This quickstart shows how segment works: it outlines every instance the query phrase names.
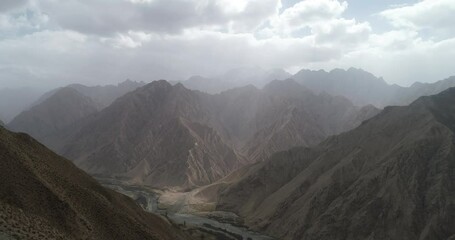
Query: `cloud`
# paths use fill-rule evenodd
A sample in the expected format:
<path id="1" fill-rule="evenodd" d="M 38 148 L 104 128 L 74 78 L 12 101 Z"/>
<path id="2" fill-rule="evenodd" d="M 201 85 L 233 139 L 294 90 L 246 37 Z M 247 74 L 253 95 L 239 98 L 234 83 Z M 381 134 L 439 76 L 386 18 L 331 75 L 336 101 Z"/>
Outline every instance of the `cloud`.
<path id="1" fill-rule="evenodd" d="M 28 1 L 26 0 L 4 0 L 0 1 L 0 13 L 3 12 L 5 12 L 25 5 Z"/>
<path id="2" fill-rule="evenodd" d="M 315 41 L 321 44 L 329 43 L 330 44 L 337 44 L 346 48 L 351 47 L 356 47 L 361 44 L 367 41 L 372 30 L 369 24 L 365 22 L 363 23 L 358 23 L 354 20 L 340 19 L 336 19 L 334 20 L 328 21 L 321 24 L 317 24 L 312 27 L 312 31 L 315 35 Z"/>
<path id="3" fill-rule="evenodd" d="M 380 15 L 389 20 L 392 25 L 397 28 L 405 28 L 420 31 L 428 31 L 434 34 L 440 34 L 444 36 L 454 36 L 455 34 L 454 16 L 455 8 L 455 1 L 451 0 L 424 0 L 412 5 L 402 6 L 389 9 L 381 12 Z"/>
<path id="4" fill-rule="evenodd" d="M 347 16 L 349 6 L 348 1 L 326 0 L 304 0 L 290 6 L 279 0 L 101 0 L 31 0 L 23 6 L 9 7 L 7 12 L 0 13 L 0 86 L 15 85 L 63 85 L 73 82 L 79 82 L 90 85 L 117 82 L 128 78 L 147 81 L 158 79 L 184 79 L 192 75 L 217 75 L 231 68 L 254 65 L 264 68 L 283 68 L 290 70 L 309 68 L 361 67 L 378 75 L 384 76 L 387 81 L 407 84 L 414 80 L 426 81 L 435 80 L 450 75 L 455 66 L 449 57 L 454 55 L 455 42 L 450 35 L 440 33 L 439 38 L 427 37 L 428 31 L 450 32 L 451 27 L 441 6 L 449 10 L 450 0 L 428 0 L 405 6 L 395 6 L 376 14 L 382 16 L 381 20 L 391 22 L 391 28 L 379 32 L 365 18 L 361 21 Z M 438 63 L 438 58 L 445 62 Z"/>
<path id="5" fill-rule="evenodd" d="M 32 8 L 26 8 L 25 10 L 3 14 L 0 14 L 0 38 L 5 38 L 19 36 L 38 31 L 45 29 L 49 20 L 48 15 L 42 14 L 39 10 Z"/>
<path id="6" fill-rule="evenodd" d="M 43 84 L 64 85 L 73 82 L 80 82 L 86 84 L 104 84 L 129 78 L 148 81 L 158 79 L 183 79 L 197 73 L 205 75 L 219 74 L 227 69 L 248 65 L 256 65 L 268 68 L 299 65 L 315 61 L 325 61 L 340 57 L 341 52 L 337 49 L 326 47 L 313 46 L 311 39 L 274 39 L 258 40 L 251 34 L 234 34 L 209 31 L 187 30 L 180 35 L 169 35 L 163 36 L 154 34 L 148 35 L 137 32 L 131 32 L 109 44 L 104 43 L 94 36 L 87 36 L 74 31 L 48 31 L 34 33 L 22 38 L 0 41 L 0 66 L 4 67 L 6 71 L 0 72 L 0 78 L 3 83 L 14 81 L 13 74 L 22 77 L 20 82 L 29 84 L 39 80 Z M 118 44 L 117 48 L 112 48 L 110 44 Z"/>
<path id="7" fill-rule="evenodd" d="M 119 33 L 113 38 L 101 38 L 100 41 L 104 43 L 107 43 L 111 45 L 116 48 L 135 48 L 140 47 L 145 43 L 151 40 L 152 34 L 148 34 L 144 32 L 130 31 L 127 34 Z"/>
<path id="8" fill-rule="evenodd" d="M 273 19 L 271 24 L 275 29 L 279 29 L 285 33 L 291 33 L 300 29 L 313 26 L 322 22 L 329 20 L 338 18 L 347 8 L 348 5 L 347 2 L 341 2 L 334 0 L 308 0 L 299 2 L 293 6 L 284 10 L 280 15 Z"/>
<path id="9" fill-rule="evenodd" d="M 186 0 L 136 0 L 132 1 L 120 0 L 105 1 L 101 0 L 69 0 L 57 2 L 50 0 L 44 0 L 40 2 L 41 8 L 59 25 L 63 28 L 72 30 L 87 34 L 103 35 L 104 36 L 133 31 L 153 32 L 171 34 L 179 34 L 185 29 L 197 27 L 227 31 L 249 31 L 253 30 L 271 15 L 277 11 L 279 0 L 239 0 L 235 1 L 215 0 L 192 1 Z"/>

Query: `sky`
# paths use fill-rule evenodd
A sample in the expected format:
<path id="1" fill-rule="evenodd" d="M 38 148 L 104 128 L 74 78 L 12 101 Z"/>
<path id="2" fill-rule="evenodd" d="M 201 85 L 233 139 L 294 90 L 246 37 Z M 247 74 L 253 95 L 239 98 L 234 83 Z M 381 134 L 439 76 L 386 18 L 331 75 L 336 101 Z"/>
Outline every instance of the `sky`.
<path id="1" fill-rule="evenodd" d="M 1 0 L 0 5 L 0 88 L 30 86 L 62 86 L 74 82 L 90 85 L 116 83 L 129 79 L 140 81 L 149 81 L 158 79 L 183 80 L 193 75 L 214 76 L 233 68 L 257 66 L 265 69 L 278 68 L 294 73 L 301 69 L 361 68 L 385 79 L 388 83 L 407 86 L 415 82 L 434 82 L 455 75 L 455 0 L 449 0 L 349 0 L 345 1 L 329 0 L 146 0 Z"/>

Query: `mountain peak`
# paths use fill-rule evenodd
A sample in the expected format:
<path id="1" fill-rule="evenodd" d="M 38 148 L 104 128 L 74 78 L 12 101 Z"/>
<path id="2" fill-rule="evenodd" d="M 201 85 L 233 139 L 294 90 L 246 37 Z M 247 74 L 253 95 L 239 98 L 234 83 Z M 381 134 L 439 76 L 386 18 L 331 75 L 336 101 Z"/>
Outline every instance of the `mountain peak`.
<path id="1" fill-rule="evenodd" d="M 152 81 L 152 82 L 145 85 L 144 88 L 145 89 L 162 89 L 162 90 L 166 89 L 168 90 L 172 88 L 173 87 L 168 81 L 164 80 L 155 80 L 157 81 Z"/>

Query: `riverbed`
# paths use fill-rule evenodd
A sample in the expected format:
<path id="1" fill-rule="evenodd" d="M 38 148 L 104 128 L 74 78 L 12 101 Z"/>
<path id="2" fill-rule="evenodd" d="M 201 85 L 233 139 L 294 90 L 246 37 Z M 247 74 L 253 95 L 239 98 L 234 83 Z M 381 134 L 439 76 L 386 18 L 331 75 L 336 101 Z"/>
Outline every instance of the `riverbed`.
<path id="1" fill-rule="evenodd" d="M 225 218 L 213 217 L 214 214 L 199 214 L 183 213 L 176 211 L 171 211 L 172 207 L 164 208 L 160 208 L 159 198 L 162 191 L 157 189 L 153 189 L 139 186 L 128 185 L 116 180 L 98 179 L 101 184 L 105 186 L 130 197 L 133 199 L 147 211 L 155 214 L 159 214 L 169 220 L 172 224 L 180 226 L 186 229 L 196 229 L 210 235 L 215 236 L 215 239 L 252 240 L 273 240 L 274 238 L 252 231 L 245 227 L 234 221 L 226 221 L 226 219 L 235 219 L 237 215 L 227 212 L 216 212 L 216 216 L 229 216 Z"/>

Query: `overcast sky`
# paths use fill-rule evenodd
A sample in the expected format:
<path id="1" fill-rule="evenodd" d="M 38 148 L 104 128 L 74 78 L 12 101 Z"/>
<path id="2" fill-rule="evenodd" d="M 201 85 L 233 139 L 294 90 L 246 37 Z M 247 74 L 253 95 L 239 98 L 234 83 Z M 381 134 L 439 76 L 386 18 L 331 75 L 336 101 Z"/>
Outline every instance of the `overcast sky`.
<path id="1" fill-rule="evenodd" d="M 0 0 L 0 88 L 23 86 L 60 86 L 73 82 L 91 85 L 97 84 L 116 83 L 127 79 L 148 81 L 157 79 L 182 80 L 196 74 L 208 76 L 215 75 L 232 68 L 246 66 L 258 66 L 264 68 L 282 68 L 293 73 L 303 68 L 314 69 L 324 69 L 358 67 L 382 77 L 388 82 L 407 86 L 416 81 L 433 82 L 455 74 L 455 0 L 398 1 L 394 0 L 350 0 L 346 1 L 328 0 L 163 0 Z"/>

